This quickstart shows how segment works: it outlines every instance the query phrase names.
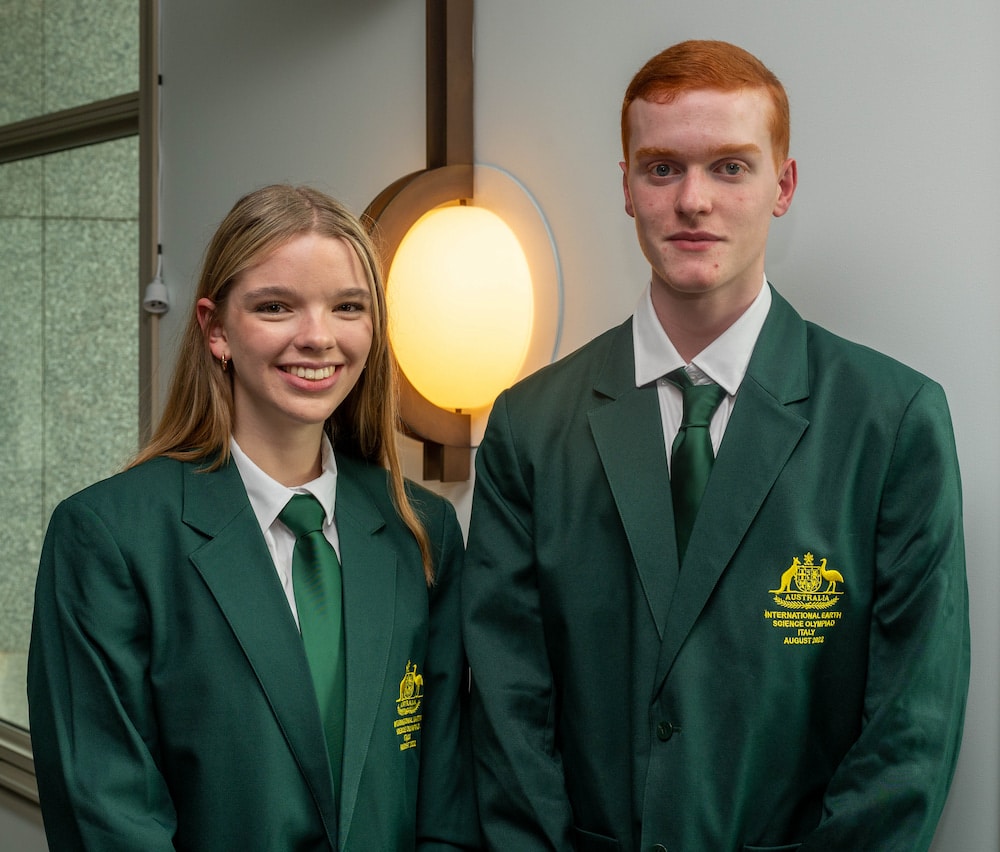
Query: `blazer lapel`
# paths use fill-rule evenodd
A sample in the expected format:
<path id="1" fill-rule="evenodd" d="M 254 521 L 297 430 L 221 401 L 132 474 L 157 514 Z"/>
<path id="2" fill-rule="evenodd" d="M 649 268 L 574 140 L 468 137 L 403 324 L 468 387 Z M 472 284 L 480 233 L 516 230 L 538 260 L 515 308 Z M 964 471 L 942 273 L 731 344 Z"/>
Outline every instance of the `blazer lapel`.
<path id="1" fill-rule="evenodd" d="M 308 693 L 311 679 L 301 639 L 267 548 L 235 465 L 231 463 L 212 473 L 197 472 L 196 465 L 185 466 L 183 521 L 211 538 L 189 556 L 210 590 L 248 660 L 291 751 L 311 789 L 332 846 L 336 849 L 337 819 L 325 751 L 316 745 L 323 742 L 324 734 L 313 702 L 301 700 Z"/>
<path id="2" fill-rule="evenodd" d="M 662 685 L 678 652 L 759 511 L 772 486 L 808 427 L 808 421 L 785 406 L 808 397 L 808 364 L 805 323 L 784 299 L 772 291 L 773 301 L 743 381 L 693 529 L 686 558 L 671 604 L 655 684 Z"/>
<path id="3" fill-rule="evenodd" d="M 612 343 L 610 354 L 594 389 L 605 401 L 589 412 L 590 426 L 615 502 L 627 536 L 642 588 L 659 636 L 663 637 L 667 611 L 677 577 L 677 553 L 666 456 L 656 386 L 635 388 L 632 324 L 627 322 L 620 327 Z"/>
<path id="4" fill-rule="evenodd" d="M 361 780 L 386 675 L 394 623 L 397 561 L 395 550 L 376 535 L 385 525 L 385 518 L 360 484 L 349 460 L 338 457 L 338 473 L 336 513 L 342 560 L 345 625 L 347 649 L 347 699 L 345 741 L 341 779 L 340 842 L 345 843 L 350 831 Z"/>

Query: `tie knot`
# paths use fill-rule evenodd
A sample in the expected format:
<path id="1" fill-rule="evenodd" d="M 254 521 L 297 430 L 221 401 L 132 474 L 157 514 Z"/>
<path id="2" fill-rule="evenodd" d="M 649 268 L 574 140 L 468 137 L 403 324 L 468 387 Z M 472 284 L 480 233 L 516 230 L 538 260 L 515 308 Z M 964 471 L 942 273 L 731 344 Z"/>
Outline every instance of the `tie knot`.
<path id="1" fill-rule="evenodd" d="M 708 426 L 712 416 L 726 394 L 725 390 L 717 384 L 713 383 L 694 385 L 684 368 L 679 368 L 667 375 L 667 379 L 682 390 L 683 398 L 683 410 L 681 428 L 693 426 L 700 427 Z"/>
<path id="2" fill-rule="evenodd" d="M 295 494 L 279 514 L 279 518 L 293 533 L 298 538 L 310 532 L 322 530 L 325 518 L 325 512 L 319 501 L 313 496 L 309 494 Z"/>

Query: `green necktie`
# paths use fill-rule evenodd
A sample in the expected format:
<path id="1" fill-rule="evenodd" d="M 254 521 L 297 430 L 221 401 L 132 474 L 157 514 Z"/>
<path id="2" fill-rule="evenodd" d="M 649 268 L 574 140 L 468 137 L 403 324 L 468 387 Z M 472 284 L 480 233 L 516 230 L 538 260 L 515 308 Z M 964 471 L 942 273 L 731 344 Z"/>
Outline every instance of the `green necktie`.
<path id="1" fill-rule="evenodd" d="M 682 367 L 667 375 L 667 379 L 681 389 L 683 394 L 683 412 L 681 425 L 672 447 L 670 482 L 673 502 L 679 564 L 683 562 L 694 521 L 714 463 L 714 456 L 709 428 L 711 418 L 726 393 L 718 384 L 694 385 Z"/>
<path id="2" fill-rule="evenodd" d="M 332 771 L 334 792 L 339 808 L 339 792 L 344 733 L 346 682 L 346 661 L 344 647 L 341 568 L 336 552 L 322 532 L 325 515 L 322 505 L 310 494 L 296 494 L 278 516 L 296 537 L 292 566 L 294 594 L 302 638 L 318 701 Z"/>

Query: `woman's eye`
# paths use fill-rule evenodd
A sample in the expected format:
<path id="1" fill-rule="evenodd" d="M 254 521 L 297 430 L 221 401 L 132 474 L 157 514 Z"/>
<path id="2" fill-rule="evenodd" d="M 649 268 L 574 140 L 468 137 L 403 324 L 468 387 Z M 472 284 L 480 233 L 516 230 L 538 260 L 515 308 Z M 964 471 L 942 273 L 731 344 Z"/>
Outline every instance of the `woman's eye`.
<path id="1" fill-rule="evenodd" d="M 264 303 L 258 306 L 256 310 L 261 313 L 272 314 L 276 314 L 282 312 L 284 309 L 280 303 L 268 302 L 269 303 Z"/>

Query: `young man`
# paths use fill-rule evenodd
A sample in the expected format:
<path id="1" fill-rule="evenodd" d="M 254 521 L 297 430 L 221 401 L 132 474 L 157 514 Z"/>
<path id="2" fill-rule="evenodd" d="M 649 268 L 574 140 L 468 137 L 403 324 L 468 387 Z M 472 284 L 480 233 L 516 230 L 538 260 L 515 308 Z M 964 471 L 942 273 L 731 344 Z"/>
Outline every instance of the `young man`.
<path id="1" fill-rule="evenodd" d="M 957 460 L 947 404 L 940 386 L 899 363 L 804 322 L 764 278 L 769 220 L 788 211 L 797 182 L 796 162 L 788 158 L 788 101 L 780 82 L 750 53 L 721 42 L 684 42 L 652 58 L 628 87 L 622 111 L 624 201 L 652 276 L 632 319 L 500 396 L 480 450 L 463 594 L 466 643 L 473 670 L 474 734 L 481 819 L 490 848 L 498 850 L 792 850 L 917 850 L 929 847 L 950 783 L 960 742 L 969 670 L 968 609 Z"/>

